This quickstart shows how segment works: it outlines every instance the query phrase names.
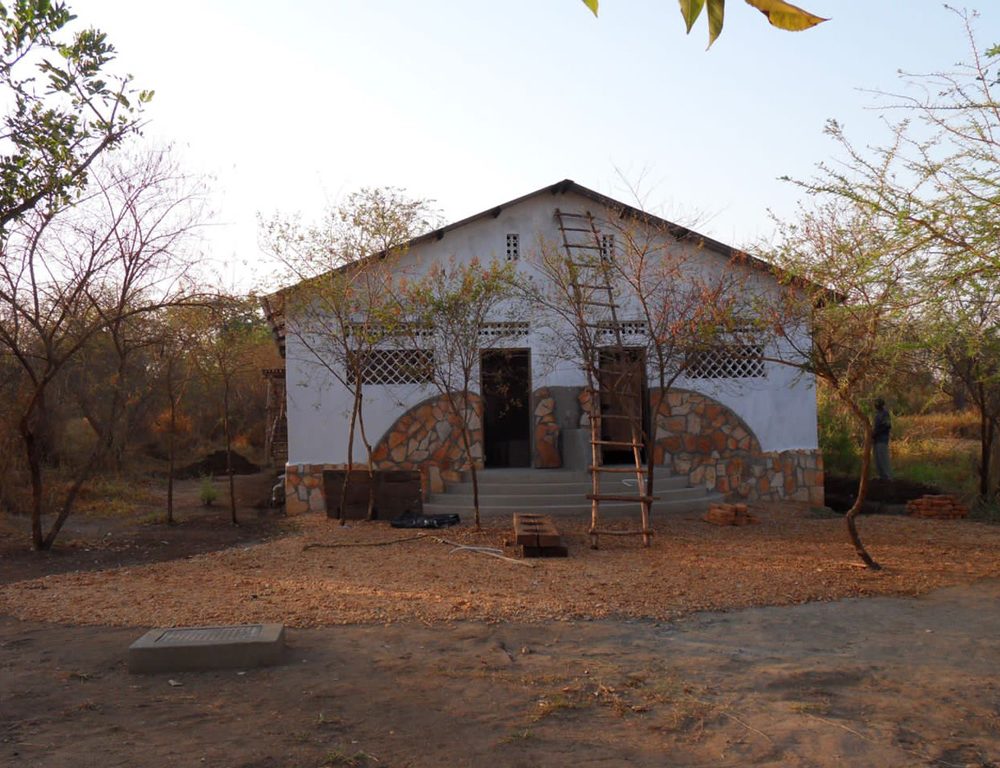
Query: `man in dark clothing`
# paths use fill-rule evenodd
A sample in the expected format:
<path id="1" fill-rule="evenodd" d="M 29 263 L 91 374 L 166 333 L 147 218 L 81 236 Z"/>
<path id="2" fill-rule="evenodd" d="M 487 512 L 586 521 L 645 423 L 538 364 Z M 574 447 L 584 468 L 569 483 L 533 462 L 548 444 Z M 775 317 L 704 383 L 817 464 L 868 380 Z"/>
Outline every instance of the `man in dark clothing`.
<path id="1" fill-rule="evenodd" d="M 872 435 L 874 446 L 876 469 L 879 479 L 892 480 L 889 456 L 889 440 L 891 429 L 891 417 L 885 406 L 885 401 L 881 398 L 877 398 L 874 403 L 876 410 Z"/>

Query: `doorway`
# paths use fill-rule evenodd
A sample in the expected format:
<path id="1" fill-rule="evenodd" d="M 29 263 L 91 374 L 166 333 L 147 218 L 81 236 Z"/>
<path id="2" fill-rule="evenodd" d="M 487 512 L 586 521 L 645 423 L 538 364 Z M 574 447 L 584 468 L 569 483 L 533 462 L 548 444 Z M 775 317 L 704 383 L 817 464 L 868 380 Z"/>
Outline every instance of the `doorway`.
<path id="1" fill-rule="evenodd" d="M 622 443 L 630 443 L 632 438 L 631 422 L 637 419 L 642 436 L 649 434 L 648 391 L 644 350 L 640 348 L 628 348 L 620 350 L 601 349 L 599 361 L 599 400 L 601 411 L 601 440 Z M 634 465 L 633 451 L 628 446 L 602 446 L 602 463 L 606 465 L 621 464 Z M 642 461 L 646 461 L 646 448 L 644 440 L 640 450 Z"/>
<path id="2" fill-rule="evenodd" d="M 531 467 L 531 387 L 530 350 L 519 350 L 485 350 L 480 354 L 481 390 L 483 402 L 484 460 L 486 467 Z"/>

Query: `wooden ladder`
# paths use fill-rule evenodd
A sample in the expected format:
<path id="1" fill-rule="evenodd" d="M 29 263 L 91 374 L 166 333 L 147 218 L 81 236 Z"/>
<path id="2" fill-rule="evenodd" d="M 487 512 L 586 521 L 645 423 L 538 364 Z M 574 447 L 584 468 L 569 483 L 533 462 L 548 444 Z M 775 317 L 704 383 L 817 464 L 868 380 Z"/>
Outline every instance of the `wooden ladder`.
<path id="1" fill-rule="evenodd" d="M 650 507 L 656 497 L 647 494 L 643 461 L 642 379 L 636 382 L 636 368 L 630 364 L 632 351 L 626 345 L 611 273 L 614 253 L 610 241 L 603 240 L 593 215 L 588 211 L 583 213 L 567 212 L 556 208 L 555 215 L 562 238 L 566 257 L 567 293 L 571 302 L 578 348 L 582 354 L 587 383 L 591 452 L 591 492 L 586 496 L 591 502 L 591 547 L 597 549 L 600 535 L 642 535 L 643 546 L 649 546 L 653 532 L 650 526 Z M 609 530 L 600 528 L 600 502 L 633 502 L 639 504 L 642 527 L 638 530 Z M 603 475 L 634 474 L 636 478 L 636 493 L 606 492 L 602 486 Z M 603 466 L 603 451 L 614 448 L 631 451 L 634 466 Z M 602 391 L 616 397 L 624 413 L 602 413 L 600 397 Z M 620 435 L 605 436 L 605 422 L 625 422 L 627 439 Z M 610 358 L 613 367 L 602 367 L 602 361 Z M 640 377 L 646 376 L 639 359 Z M 601 343 L 609 335 L 611 344 Z"/>

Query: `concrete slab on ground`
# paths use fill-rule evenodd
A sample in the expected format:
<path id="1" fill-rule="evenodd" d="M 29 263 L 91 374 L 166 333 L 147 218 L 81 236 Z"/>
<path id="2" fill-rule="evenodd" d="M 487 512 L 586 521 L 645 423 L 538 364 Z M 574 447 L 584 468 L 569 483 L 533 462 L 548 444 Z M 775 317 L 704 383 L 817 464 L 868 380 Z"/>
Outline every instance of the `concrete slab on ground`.
<path id="1" fill-rule="evenodd" d="M 131 645 L 128 650 L 128 668 L 130 673 L 147 673 L 206 670 L 225 668 L 249 668 L 276 664 L 280 659 L 284 646 L 284 624 L 252 624 L 227 626 L 158 628 L 149 631 Z"/>

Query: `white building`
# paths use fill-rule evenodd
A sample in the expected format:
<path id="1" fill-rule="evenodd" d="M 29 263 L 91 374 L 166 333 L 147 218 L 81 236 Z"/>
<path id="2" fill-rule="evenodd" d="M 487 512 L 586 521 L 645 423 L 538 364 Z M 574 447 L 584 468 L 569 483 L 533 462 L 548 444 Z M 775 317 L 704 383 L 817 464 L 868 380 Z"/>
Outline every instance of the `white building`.
<path id="1" fill-rule="evenodd" d="M 794 367 L 770 361 L 788 350 L 747 350 L 737 358 L 723 351 L 705 356 L 675 381 L 666 398 L 658 397 L 656 376 L 650 376 L 643 389 L 646 429 L 656 461 L 675 474 L 687 475 L 690 483 L 742 499 L 788 498 L 822 504 L 822 462 L 818 449 L 814 379 Z M 617 232 L 642 230 L 685 265 L 688 275 L 734 277 L 733 284 L 756 297 L 790 290 L 771 267 L 723 244 L 644 213 L 566 180 L 414 239 L 392 268 L 413 278 L 435 264 L 498 260 L 512 263 L 520 276 L 544 281 L 536 265 L 539 250 L 564 247 L 558 212 L 590 213 L 599 228 L 594 240 L 613 257 L 615 250 L 630 247 Z M 481 370 L 475 379 L 478 398 L 473 457 L 479 466 L 585 467 L 589 461 L 589 431 L 581 397 L 587 377 L 557 327 L 542 309 L 520 304 L 500 313 L 482 333 Z M 445 479 L 454 477 L 469 462 L 437 388 L 413 375 L 412 350 L 398 340 L 386 344 L 370 362 L 363 378 L 363 409 L 377 469 L 423 471 L 435 466 Z M 286 476 L 289 511 L 326 509 L 323 472 L 345 467 L 353 393 L 330 373 L 330 361 L 318 365 L 317 345 L 291 311 L 285 320 L 286 398 L 288 445 Z M 623 327 L 641 348 L 645 329 L 627 295 L 617 311 Z M 361 439 L 355 439 L 353 460 L 364 466 L 367 457 Z M 489 382 L 501 370 L 506 378 L 502 393 L 493 391 Z"/>

